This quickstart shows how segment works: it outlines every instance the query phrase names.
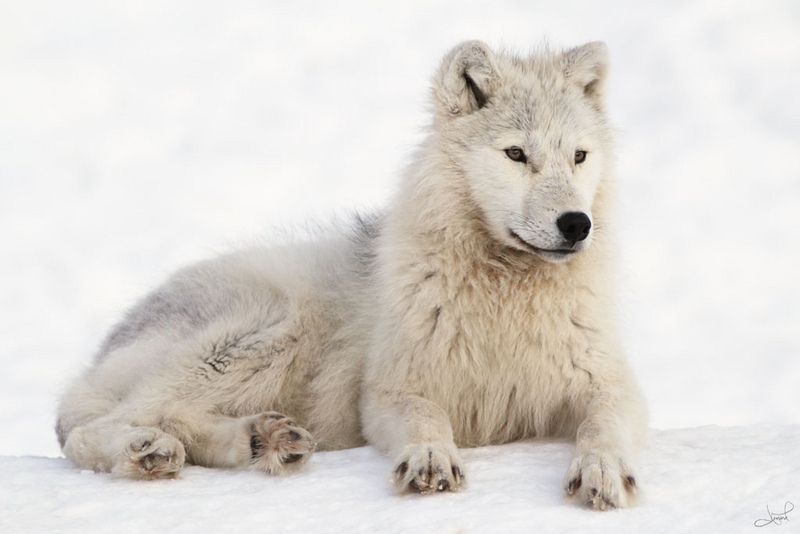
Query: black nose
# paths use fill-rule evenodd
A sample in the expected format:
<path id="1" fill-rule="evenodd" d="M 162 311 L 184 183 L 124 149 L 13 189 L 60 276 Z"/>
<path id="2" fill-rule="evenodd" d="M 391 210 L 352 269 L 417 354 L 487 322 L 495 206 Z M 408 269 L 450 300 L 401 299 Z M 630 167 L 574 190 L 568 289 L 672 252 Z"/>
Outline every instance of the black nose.
<path id="1" fill-rule="evenodd" d="M 587 238 L 591 228 L 591 221 L 585 213 L 581 212 L 568 212 L 561 215 L 557 221 L 557 226 L 566 240 L 574 244 Z"/>

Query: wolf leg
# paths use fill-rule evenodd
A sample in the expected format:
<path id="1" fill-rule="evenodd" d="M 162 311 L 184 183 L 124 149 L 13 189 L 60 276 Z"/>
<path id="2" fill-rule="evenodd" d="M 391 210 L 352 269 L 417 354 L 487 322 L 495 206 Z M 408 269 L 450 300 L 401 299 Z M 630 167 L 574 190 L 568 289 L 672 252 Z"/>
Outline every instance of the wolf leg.
<path id="1" fill-rule="evenodd" d="M 113 473 L 127 478 L 148 479 L 171 478 L 176 476 L 185 463 L 185 450 L 183 444 L 176 438 L 155 427 L 133 426 L 117 418 L 104 417 L 85 425 L 74 428 L 67 437 L 63 450 L 65 456 L 81 468 Z"/>
<path id="2" fill-rule="evenodd" d="M 194 434 L 186 439 L 188 459 L 194 464 L 210 467 L 217 467 L 260 470 L 272 474 L 279 474 L 305 463 L 310 457 L 316 445 L 309 432 L 295 424 L 294 420 L 276 412 L 265 412 L 257 415 L 235 418 L 207 414 L 197 419 L 192 426 Z"/>
<path id="3" fill-rule="evenodd" d="M 619 397 L 606 393 L 597 393 L 590 404 L 587 417 L 578 428 L 575 453 L 564 480 L 564 488 L 569 497 L 578 502 L 600 510 L 627 507 L 635 504 L 638 490 L 638 484 L 632 460 L 644 430 L 644 417 L 636 405 L 642 401 L 629 395 Z"/>
<path id="4" fill-rule="evenodd" d="M 371 443 L 395 458 L 394 481 L 398 491 L 427 494 L 439 491 L 457 491 L 464 486 L 464 473 L 461 460 L 453 440 L 453 434 L 449 419 L 443 410 L 433 402 L 418 396 L 410 395 L 391 396 L 387 394 L 372 393 L 365 397 L 363 418 L 365 434 Z"/>
<path id="5" fill-rule="evenodd" d="M 266 412 L 257 415 L 235 418 L 206 414 L 180 418 L 156 416 L 137 419 L 152 422 L 154 426 L 137 426 L 131 418 L 126 422 L 119 416 L 102 418 L 85 425 L 74 428 L 67 437 L 63 453 L 80 468 L 113 473 L 127 478 L 144 479 L 172 478 L 176 476 L 186 461 L 202 466 L 260 470 L 276 475 L 306 462 L 316 446 L 309 432 L 296 425 L 292 419 L 275 412 Z"/>

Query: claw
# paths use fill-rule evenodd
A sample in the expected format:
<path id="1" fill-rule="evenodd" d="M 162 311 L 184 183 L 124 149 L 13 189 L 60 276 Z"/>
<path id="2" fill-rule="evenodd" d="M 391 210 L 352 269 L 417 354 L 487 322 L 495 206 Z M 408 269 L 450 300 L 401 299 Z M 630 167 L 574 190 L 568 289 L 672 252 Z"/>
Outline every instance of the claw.
<path id="1" fill-rule="evenodd" d="M 459 466 L 453 466 L 451 470 L 456 484 L 460 484 L 460 483 L 464 477 L 462 472 Z"/>
<path id="2" fill-rule="evenodd" d="M 408 463 L 404 461 L 399 464 L 395 471 L 396 478 L 399 480 L 404 478 L 408 470 Z"/>

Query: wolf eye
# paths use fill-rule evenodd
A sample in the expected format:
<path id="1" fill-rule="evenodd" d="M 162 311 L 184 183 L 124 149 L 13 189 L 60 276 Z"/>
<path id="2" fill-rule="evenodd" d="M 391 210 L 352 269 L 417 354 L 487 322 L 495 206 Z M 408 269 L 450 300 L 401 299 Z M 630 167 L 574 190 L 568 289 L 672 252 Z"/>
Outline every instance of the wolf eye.
<path id="1" fill-rule="evenodd" d="M 520 147 L 514 146 L 504 150 L 507 157 L 514 161 L 523 163 L 527 162 L 527 158 L 523 150 Z"/>
<path id="2" fill-rule="evenodd" d="M 580 164 L 584 162 L 587 154 L 586 151 L 580 150 L 579 150 L 575 152 L 575 162 L 576 164 Z"/>

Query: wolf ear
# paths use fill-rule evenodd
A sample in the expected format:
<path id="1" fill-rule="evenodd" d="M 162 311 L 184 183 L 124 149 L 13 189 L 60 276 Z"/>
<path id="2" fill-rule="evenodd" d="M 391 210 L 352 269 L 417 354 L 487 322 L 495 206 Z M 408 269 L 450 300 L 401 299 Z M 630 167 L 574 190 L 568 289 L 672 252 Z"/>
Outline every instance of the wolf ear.
<path id="1" fill-rule="evenodd" d="M 608 48 L 604 42 L 596 41 L 569 50 L 564 53 L 565 66 L 564 71 L 567 81 L 578 86 L 584 94 L 598 109 L 603 110 L 605 102 L 605 84 L 609 67 Z"/>
<path id="2" fill-rule="evenodd" d="M 445 56 L 434 81 L 434 99 L 438 113 L 447 117 L 454 117 L 469 114 L 485 106 L 496 91 L 500 78 L 494 54 L 485 43 L 476 40 L 464 42 L 458 45 Z"/>

